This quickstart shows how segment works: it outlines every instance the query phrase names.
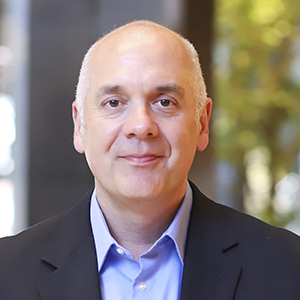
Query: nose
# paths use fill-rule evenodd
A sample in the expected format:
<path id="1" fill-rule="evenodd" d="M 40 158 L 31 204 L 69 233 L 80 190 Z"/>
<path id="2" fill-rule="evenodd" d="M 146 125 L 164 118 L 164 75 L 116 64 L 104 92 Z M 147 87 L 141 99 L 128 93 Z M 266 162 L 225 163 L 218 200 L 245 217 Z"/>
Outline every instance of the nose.
<path id="1" fill-rule="evenodd" d="M 158 134 L 158 127 L 153 118 L 150 111 L 148 111 L 147 107 L 141 106 L 138 107 L 133 109 L 125 122 L 123 126 L 123 131 L 125 136 L 129 138 L 134 137 L 136 137 L 140 139 L 146 139 L 157 136 Z"/>

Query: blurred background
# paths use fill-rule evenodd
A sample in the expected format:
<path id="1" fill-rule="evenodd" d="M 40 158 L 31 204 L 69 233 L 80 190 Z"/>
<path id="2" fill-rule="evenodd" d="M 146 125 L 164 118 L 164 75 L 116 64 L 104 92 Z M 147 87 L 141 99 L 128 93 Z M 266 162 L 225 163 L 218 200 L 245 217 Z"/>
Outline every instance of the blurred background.
<path id="1" fill-rule="evenodd" d="M 214 111 L 211 124 L 211 145 L 202 153 L 197 154 L 189 176 L 205 194 L 219 202 L 256 216 L 271 224 L 288 228 L 300 235 L 300 0 L 76 0 L 0 0 L 0 236 L 10 235 L 67 209 L 76 203 L 93 185 L 93 178 L 86 164 L 84 156 L 77 153 L 72 146 L 72 127 L 71 108 L 81 62 L 86 51 L 93 42 L 111 29 L 137 19 L 148 19 L 169 27 L 187 37 L 195 46 L 199 53 L 208 92 L 214 103 Z"/>

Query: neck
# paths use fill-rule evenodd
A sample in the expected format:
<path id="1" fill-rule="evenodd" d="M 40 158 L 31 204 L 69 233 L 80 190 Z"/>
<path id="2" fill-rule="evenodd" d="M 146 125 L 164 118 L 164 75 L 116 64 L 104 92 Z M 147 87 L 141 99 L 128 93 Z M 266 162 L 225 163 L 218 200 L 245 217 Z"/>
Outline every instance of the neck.
<path id="1" fill-rule="evenodd" d="M 104 215 L 111 234 L 117 242 L 131 253 L 137 261 L 141 255 L 150 249 L 155 242 L 167 229 L 172 222 L 180 206 L 185 191 L 177 197 L 173 197 L 173 199 L 154 199 L 150 202 L 134 201 L 134 203 L 130 203 L 122 201 L 123 205 L 120 205 L 119 201 L 112 199 L 108 199 L 103 193 L 99 193 L 97 188 L 97 194 L 99 203 Z M 168 204 L 163 207 L 162 203 Z"/>

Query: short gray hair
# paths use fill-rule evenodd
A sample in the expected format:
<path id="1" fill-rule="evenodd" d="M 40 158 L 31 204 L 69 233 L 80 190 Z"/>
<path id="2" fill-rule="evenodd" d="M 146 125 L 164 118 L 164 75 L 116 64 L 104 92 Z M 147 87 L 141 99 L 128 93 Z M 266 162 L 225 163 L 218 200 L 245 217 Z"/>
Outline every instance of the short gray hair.
<path id="1" fill-rule="evenodd" d="M 197 121 L 199 121 L 200 115 L 202 110 L 205 106 L 207 101 L 207 97 L 206 86 L 203 77 L 198 54 L 191 42 L 179 34 L 175 32 L 156 23 L 149 21 L 142 20 L 138 21 L 135 21 L 127 24 L 121 27 L 139 26 L 164 28 L 176 35 L 186 48 L 191 61 L 192 66 L 192 70 L 191 87 L 194 97 L 196 103 L 196 107 Z M 104 39 L 115 31 L 120 28 L 117 28 L 102 37 L 95 42 L 89 49 L 84 57 L 81 67 L 77 86 L 76 91 L 76 96 L 75 100 L 77 103 L 78 111 L 81 119 L 83 122 L 83 113 L 85 100 L 90 87 L 89 82 L 89 67 L 93 52 L 97 45 L 99 45 Z"/>

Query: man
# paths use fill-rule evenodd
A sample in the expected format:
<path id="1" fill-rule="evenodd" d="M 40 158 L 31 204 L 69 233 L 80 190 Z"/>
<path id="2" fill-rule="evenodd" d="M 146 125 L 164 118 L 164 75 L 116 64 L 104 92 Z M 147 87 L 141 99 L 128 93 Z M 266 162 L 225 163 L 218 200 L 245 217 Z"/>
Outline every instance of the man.
<path id="1" fill-rule="evenodd" d="M 93 45 L 84 59 L 77 89 L 76 100 L 73 104 L 74 134 L 74 144 L 77 151 L 85 154 L 90 168 L 95 178 L 95 189 L 70 211 L 33 227 L 14 237 L 3 239 L 0 243 L 0 300 L 41 300 L 152 299 L 205 299 L 209 300 L 250 299 L 300 299 L 299 273 L 300 269 L 300 241 L 297 236 L 285 230 L 272 227 L 258 220 L 217 204 L 206 198 L 187 178 L 196 150 L 204 150 L 208 143 L 208 126 L 211 110 L 211 100 L 207 98 L 196 52 L 190 43 L 175 33 L 157 24 L 146 21 L 138 21 L 126 25 L 110 33 Z"/>

